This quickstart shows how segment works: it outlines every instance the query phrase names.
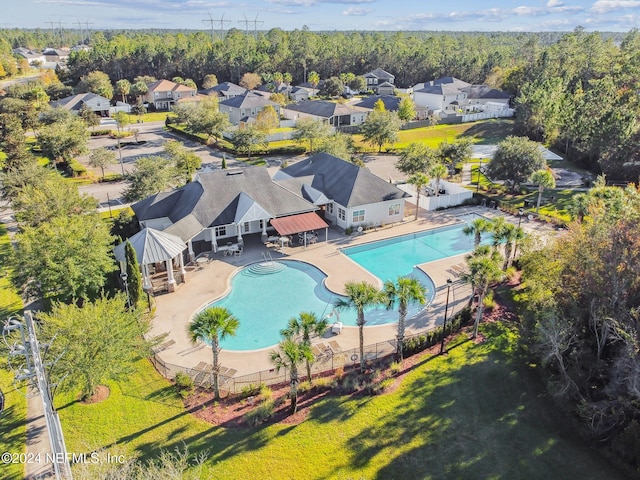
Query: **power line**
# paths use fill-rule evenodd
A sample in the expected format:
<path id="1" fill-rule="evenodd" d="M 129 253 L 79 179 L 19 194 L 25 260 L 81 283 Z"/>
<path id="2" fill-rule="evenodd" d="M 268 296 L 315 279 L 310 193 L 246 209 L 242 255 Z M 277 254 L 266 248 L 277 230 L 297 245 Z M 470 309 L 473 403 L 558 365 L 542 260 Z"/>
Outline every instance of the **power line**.
<path id="1" fill-rule="evenodd" d="M 215 40 L 215 35 L 214 24 L 220 23 L 220 39 L 224 38 L 224 26 L 229 24 L 232 22 L 229 20 L 224 21 L 224 12 L 220 19 L 213 19 L 210 13 L 208 12 L 209 20 L 202 20 L 202 22 L 210 25 L 212 42 L 216 41 Z"/>

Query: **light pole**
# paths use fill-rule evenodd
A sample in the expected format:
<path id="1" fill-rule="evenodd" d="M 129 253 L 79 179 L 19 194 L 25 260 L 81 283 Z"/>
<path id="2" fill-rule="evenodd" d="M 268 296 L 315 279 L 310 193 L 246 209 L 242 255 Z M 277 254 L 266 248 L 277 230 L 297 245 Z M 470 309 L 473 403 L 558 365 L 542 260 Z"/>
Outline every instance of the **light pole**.
<path id="1" fill-rule="evenodd" d="M 518 211 L 519 219 L 517 228 L 520 229 L 520 227 L 522 219 L 524 212 L 524 208 L 520 207 Z M 513 258 L 515 261 L 518 246 L 517 237 L 516 238 L 514 248 Z"/>
<path id="2" fill-rule="evenodd" d="M 446 282 L 447 284 L 447 290 L 445 310 L 444 317 L 443 328 L 441 342 L 440 350 L 440 354 L 443 354 L 445 350 L 444 347 L 445 345 L 446 327 L 448 308 L 450 288 L 453 281 L 449 278 Z"/>
<path id="3" fill-rule="evenodd" d="M 480 163 L 477 170 L 477 181 L 476 194 L 478 194 L 479 193 L 480 177 L 482 165 L 482 159 L 480 159 Z"/>
<path id="4" fill-rule="evenodd" d="M 130 310 L 131 308 L 131 301 L 129 293 L 128 284 L 127 279 L 128 281 L 128 276 L 126 272 L 123 271 L 120 275 L 121 278 L 123 282 L 125 288 L 127 299 L 127 305 Z"/>

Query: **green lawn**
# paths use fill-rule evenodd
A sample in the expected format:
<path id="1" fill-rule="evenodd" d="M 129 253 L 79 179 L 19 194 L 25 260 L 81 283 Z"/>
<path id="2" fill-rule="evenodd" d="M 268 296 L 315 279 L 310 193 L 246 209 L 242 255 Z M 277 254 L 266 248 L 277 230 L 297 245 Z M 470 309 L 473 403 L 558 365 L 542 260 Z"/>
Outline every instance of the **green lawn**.
<path id="1" fill-rule="evenodd" d="M 13 385 L 13 372 L 4 369 L 5 359 L 0 357 L 0 389 L 5 397 L 5 409 L 0 415 L 0 452 L 21 453 L 25 451 L 26 433 L 26 398 L 23 392 L 17 391 Z M 0 329 L 4 323 L 6 317 L 17 314 L 21 314 L 22 308 L 22 300 L 10 281 L 9 255 L 11 247 L 8 234 L 4 225 L 0 223 Z M 13 479 L 23 478 L 24 472 L 21 464 L 12 465 L 2 466 L 2 478 Z"/>
<path id="2" fill-rule="evenodd" d="M 399 131 L 399 141 L 392 146 L 388 145 L 382 148 L 384 152 L 389 148 L 396 150 L 401 150 L 411 143 L 416 142 L 425 144 L 430 147 L 435 148 L 444 141 L 452 141 L 460 137 L 470 137 L 475 144 L 497 144 L 507 136 L 513 134 L 513 121 L 502 119 L 493 119 L 483 121 L 453 125 L 445 124 Z M 377 149 L 364 142 L 361 135 L 354 135 L 355 145 L 366 151 L 377 151 Z"/>
<path id="3" fill-rule="evenodd" d="M 623 476 L 614 471 L 588 446 L 562 427 L 563 421 L 549 401 L 534 369 L 523 364 L 514 353 L 515 332 L 500 324 L 482 326 L 487 342 L 478 345 L 463 339 L 445 357 L 425 358 L 419 366 L 409 373 L 396 391 L 380 396 L 327 397 L 312 408 L 307 419 L 299 425 L 278 424 L 257 429 L 229 429 L 211 426 L 186 415 L 171 387 L 154 372 L 148 363 L 140 361 L 136 374 L 120 384 L 111 384 L 112 396 L 101 404 L 87 406 L 75 402 L 72 395 L 57 400 L 69 451 L 90 451 L 95 448 L 122 449 L 146 459 L 156 456 L 160 448 L 173 449 L 187 443 L 192 453 L 209 451 L 202 478 L 341 479 L 501 479 L 530 478 L 563 479 L 568 478 L 622 480 Z"/>

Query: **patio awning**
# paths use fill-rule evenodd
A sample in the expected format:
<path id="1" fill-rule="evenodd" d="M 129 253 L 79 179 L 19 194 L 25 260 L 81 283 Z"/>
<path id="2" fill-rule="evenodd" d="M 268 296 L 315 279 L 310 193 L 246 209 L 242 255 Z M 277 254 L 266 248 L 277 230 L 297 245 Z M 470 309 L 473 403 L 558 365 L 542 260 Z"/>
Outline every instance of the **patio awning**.
<path id="1" fill-rule="evenodd" d="M 328 228 L 328 224 L 314 212 L 306 213 L 272 219 L 270 223 L 280 235 L 287 235 L 319 229 Z"/>
<path id="2" fill-rule="evenodd" d="M 157 263 L 170 260 L 179 255 L 187 248 L 185 244 L 180 237 L 150 228 L 145 228 L 128 239 L 131 243 L 136 253 L 138 263 L 142 265 Z M 115 259 L 122 262 L 126 261 L 125 250 L 125 241 L 115 247 L 114 251 Z"/>

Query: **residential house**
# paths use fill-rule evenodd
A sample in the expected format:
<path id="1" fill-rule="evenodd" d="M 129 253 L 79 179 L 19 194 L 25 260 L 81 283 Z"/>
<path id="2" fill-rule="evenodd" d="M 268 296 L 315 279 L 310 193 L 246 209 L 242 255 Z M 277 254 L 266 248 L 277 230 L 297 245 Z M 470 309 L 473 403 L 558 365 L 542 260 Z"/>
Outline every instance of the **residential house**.
<path id="1" fill-rule="evenodd" d="M 62 108 L 77 114 L 83 106 L 89 107 L 92 111 L 101 117 L 109 117 L 111 105 L 109 99 L 91 92 L 73 95 L 49 103 L 54 108 Z"/>
<path id="2" fill-rule="evenodd" d="M 376 69 L 363 75 L 367 83 L 367 87 L 375 93 L 382 95 L 393 95 L 395 87 L 394 84 L 395 80 L 395 76 L 377 67 Z"/>
<path id="3" fill-rule="evenodd" d="M 45 64 L 47 61 L 46 57 L 42 54 L 30 49 L 22 47 L 20 47 L 13 49 L 13 53 L 18 56 L 27 60 L 30 63 L 28 64 L 33 66 L 35 65 L 39 66 Z"/>
<path id="4" fill-rule="evenodd" d="M 230 123 L 234 125 L 245 124 L 255 120 L 258 114 L 268 105 L 272 106 L 280 116 L 280 105 L 274 102 L 269 99 L 270 94 L 254 91 L 248 91 L 244 94 L 219 102 L 219 111 L 228 114 Z"/>
<path id="5" fill-rule="evenodd" d="M 69 59 L 70 50 L 66 48 L 60 49 L 51 48 L 47 48 L 43 50 L 43 54 L 45 57 L 47 62 L 64 63 Z"/>
<path id="6" fill-rule="evenodd" d="M 131 206 L 142 228 L 147 227 L 178 236 L 186 243 L 191 258 L 204 251 L 216 251 L 221 242 L 234 241 L 242 242 L 245 234 L 258 234 L 264 237 L 274 228 L 268 224 L 272 219 L 296 216 L 305 220 L 316 229 L 327 225 L 313 212 L 320 210 L 317 206 L 273 181 L 265 167 L 250 167 L 236 170 L 221 170 L 199 173 L 193 182 L 173 191 L 153 195 Z"/>
<path id="7" fill-rule="evenodd" d="M 402 221 L 404 216 L 405 199 L 411 196 L 395 186 L 378 177 L 366 169 L 329 154 L 321 152 L 277 172 L 274 176 L 274 181 L 318 206 L 322 209 L 322 215 L 327 221 L 344 229 L 357 228 L 361 226 L 377 226 Z"/>
<path id="8" fill-rule="evenodd" d="M 205 95 L 217 95 L 220 100 L 228 100 L 235 97 L 243 95 L 247 92 L 247 89 L 231 82 L 224 82 L 220 84 L 215 86 L 208 89 L 202 90 L 201 93 Z"/>
<path id="9" fill-rule="evenodd" d="M 283 116 L 288 119 L 295 120 L 302 118 L 310 118 L 327 122 L 330 125 L 337 128 L 347 126 L 356 126 L 364 123 L 370 110 L 360 107 L 347 105 L 328 101 L 315 100 L 313 101 L 306 101 L 299 104 L 290 104 L 283 108 Z"/>
<path id="10" fill-rule="evenodd" d="M 298 85 L 294 88 L 297 88 L 305 90 L 308 92 L 308 98 L 311 98 L 317 96 L 319 92 L 319 85 L 314 86 L 308 82 L 306 82 Z"/>
<path id="11" fill-rule="evenodd" d="M 413 100 L 418 107 L 425 107 L 438 114 L 451 114 L 466 113 L 479 110 L 483 111 L 489 108 L 495 109 L 497 104 L 507 110 L 510 98 L 508 94 L 484 85 L 472 85 L 454 77 L 444 77 L 421 84 L 413 86 Z"/>
<path id="12" fill-rule="evenodd" d="M 372 95 L 365 98 L 359 102 L 353 105 L 356 106 L 367 109 L 372 110 L 379 99 L 382 101 L 387 111 L 398 111 L 399 105 L 402 99 L 400 97 L 391 95 Z"/>
<path id="13" fill-rule="evenodd" d="M 196 89 L 164 79 L 147 84 L 148 92 L 143 96 L 143 100 L 153 105 L 156 110 L 169 110 L 177 103 L 185 99 L 195 99 L 196 95 Z"/>

